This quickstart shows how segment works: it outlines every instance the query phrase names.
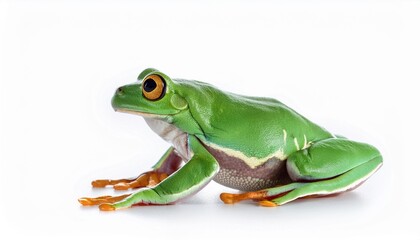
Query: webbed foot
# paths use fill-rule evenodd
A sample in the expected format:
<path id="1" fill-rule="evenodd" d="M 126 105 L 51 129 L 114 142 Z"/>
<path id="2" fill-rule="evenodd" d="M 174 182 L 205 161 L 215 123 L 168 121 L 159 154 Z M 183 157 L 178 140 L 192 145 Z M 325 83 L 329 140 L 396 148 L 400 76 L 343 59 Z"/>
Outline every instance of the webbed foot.
<path id="1" fill-rule="evenodd" d="M 101 179 L 92 181 L 92 187 L 98 188 L 102 188 L 108 186 L 112 186 L 116 190 L 125 190 L 144 187 L 148 187 L 155 186 L 169 176 L 165 173 L 161 173 L 154 171 L 150 171 L 140 175 L 139 177 L 132 179 L 119 179 L 115 180 L 105 179 Z"/>
<path id="2" fill-rule="evenodd" d="M 102 196 L 94 198 L 83 197 L 78 199 L 79 203 L 85 206 L 104 205 L 104 208 L 106 208 L 104 204 L 109 204 L 117 202 L 122 200 L 126 198 L 132 194 L 123 194 L 125 195 L 113 196 Z"/>
<path id="3" fill-rule="evenodd" d="M 226 204 L 234 204 L 240 201 L 247 200 L 256 200 L 265 199 L 263 198 L 267 197 L 267 191 L 263 190 L 262 191 L 248 192 L 239 194 L 225 193 L 221 193 L 220 195 L 220 199 Z"/>

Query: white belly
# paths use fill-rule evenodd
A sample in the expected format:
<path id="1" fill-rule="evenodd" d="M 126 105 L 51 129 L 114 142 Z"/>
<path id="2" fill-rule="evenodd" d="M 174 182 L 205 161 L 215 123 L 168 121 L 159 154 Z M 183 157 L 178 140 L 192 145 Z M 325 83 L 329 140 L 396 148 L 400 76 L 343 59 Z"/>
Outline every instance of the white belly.
<path id="1" fill-rule="evenodd" d="M 153 118 L 144 117 L 146 122 L 152 130 L 166 141 L 170 143 L 175 149 L 178 154 L 186 161 L 191 158 L 191 152 L 188 146 L 188 134 L 182 131 L 173 125 L 161 120 Z"/>

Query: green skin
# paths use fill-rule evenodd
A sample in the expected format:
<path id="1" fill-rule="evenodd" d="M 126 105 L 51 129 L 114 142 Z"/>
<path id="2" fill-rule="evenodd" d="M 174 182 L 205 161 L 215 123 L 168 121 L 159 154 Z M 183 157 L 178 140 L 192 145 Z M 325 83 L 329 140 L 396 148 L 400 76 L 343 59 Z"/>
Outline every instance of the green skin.
<path id="1" fill-rule="evenodd" d="M 254 187 L 259 178 L 253 175 L 252 186 L 245 182 L 238 183 L 238 190 L 264 190 L 267 197 L 263 200 L 274 205 L 280 205 L 303 197 L 335 194 L 350 190 L 361 184 L 382 165 L 382 157 L 378 150 L 370 145 L 337 137 L 308 120 L 280 102 L 274 99 L 242 96 L 222 91 L 206 83 L 171 78 L 156 69 L 146 69 L 140 74 L 137 82 L 119 88 L 112 99 L 112 106 L 116 111 L 132 113 L 143 116 L 152 128 L 165 139 L 174 144 L 152 169 L 157 170 L 172 163 L 176 158 L 168 156 L 174 153 L 187 163 L 182 166 L 175 162 L 177 170 L 170 172 L 168 177 L 155 186 L 148 188 L 142 188 L 118 202 L 105 204 L 113 209 L 127 208 L 136 205 L 161 205 L 170 204 L 198 192 L 222 171 L 221 162 L 217 155 L 210 153 L 215 151 L 245 164 L 250 172 L 269 161 L 282 161 L 279 166 L 283 166 L 283 183 L 263 188 Z M 149 100 L 144 95 L 144 82 L 152 75 L 160 76 L 166 85 L 161 97 L 156 100 Z M 159 132 L 159 127 L 152 127 L 154 121 L 172 129 L 173 134 L 178 134 L 178 144 L 171 135 Z M 217 181 L 231 187 L 236 185 L 223 180 Z M 238 168 L 236 174 L 240 174 L 242 170 Z"/>

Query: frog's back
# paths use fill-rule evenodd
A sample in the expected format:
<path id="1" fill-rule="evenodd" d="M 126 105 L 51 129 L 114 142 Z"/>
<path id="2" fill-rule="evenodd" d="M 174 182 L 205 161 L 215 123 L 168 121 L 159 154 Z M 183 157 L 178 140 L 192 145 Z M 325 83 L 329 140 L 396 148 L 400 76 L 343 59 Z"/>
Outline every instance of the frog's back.
<path id="1" fill-rule="evenodd" d="M 263 158 L 282 149 L 284 158 L 298 149 L 302 149 L 308 143 L 331 137 L 332 135 L 323 128 L 310 121 L 295 111 L 276 99 L 260 97 L 246 96 L 236 94 L 222 91 L 215 87 L 209 84 L 195 81 L 178 80 L 188 88 L 195 88 L 184 95 L 188 102 L 191 114 L 200 126 L 204 133 L 201 139 L 219 145 L 239 151 L 250 157 Z"/>

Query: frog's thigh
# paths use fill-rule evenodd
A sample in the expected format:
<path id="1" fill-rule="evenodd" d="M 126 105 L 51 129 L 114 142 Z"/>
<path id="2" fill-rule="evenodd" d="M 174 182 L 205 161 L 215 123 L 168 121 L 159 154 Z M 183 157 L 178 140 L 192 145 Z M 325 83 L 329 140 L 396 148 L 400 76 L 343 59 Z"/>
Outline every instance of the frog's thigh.
<path id="1" fill-rule="evenodd" d="M 283 196 L 271 201 L 277 205 L 280 205 L 298 198 L 315 195 L 327 195 L 346 191 L 354 188 L 363 182 L 377 170 L 382 164 L 382 158 L 378 150 L 368 144 L 360 143 L 344 139 L 327 139 L 314 144 L 308 149 L 303 150 L 290 155 L 287 161 L 287 165 L 288 173 L 294 181 L 305 181 L 306 183 Z"/>
<path id="2" fill-rule="evenodd" d="M 294 181 L 308 181 L 326 179 L 340 175 L 354 168 L 367 162 L 380 155 L 377 149 L 370 145 L 340 138 L 332 138 L 317 142 L 308 148 L 290 155 L 287 161 L 287 169 L 290 176 Z"/>

